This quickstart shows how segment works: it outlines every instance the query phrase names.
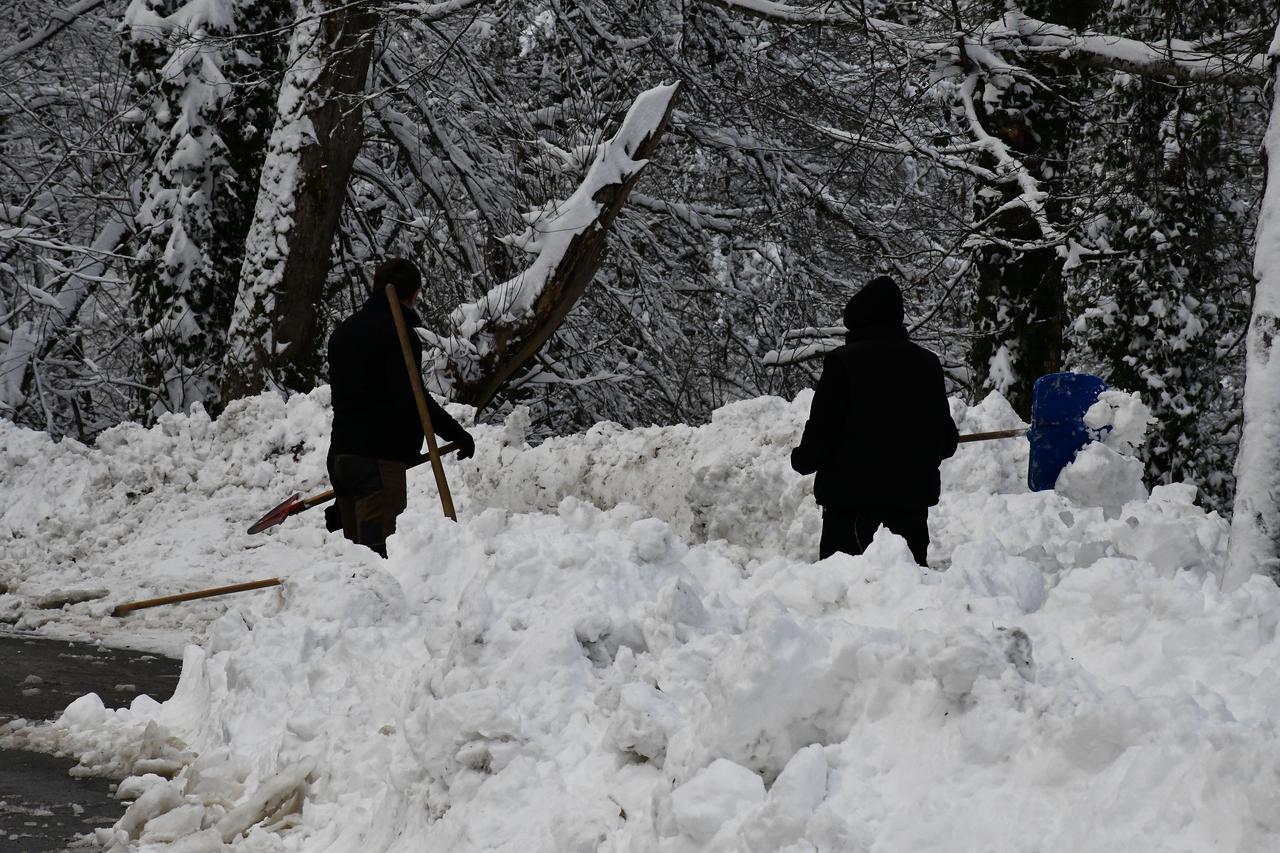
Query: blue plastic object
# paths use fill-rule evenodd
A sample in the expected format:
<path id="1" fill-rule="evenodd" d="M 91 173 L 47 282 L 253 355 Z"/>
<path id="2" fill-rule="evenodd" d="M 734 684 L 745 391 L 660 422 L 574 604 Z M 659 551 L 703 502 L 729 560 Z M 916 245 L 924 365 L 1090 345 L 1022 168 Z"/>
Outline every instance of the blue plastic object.
<path id="1" fill-rule="evenodd" d="M 1033 385 L 1032 426 L 1028 434 L 1030 449 L 1028 484 L 1032 491 L 1053 489 L 1060 472 L 1094 437 L 1084 425 L 1083 416 L 1107 387 L 1103 380 L 1090 374 L 1063 372 L 1040 377 Z"/>

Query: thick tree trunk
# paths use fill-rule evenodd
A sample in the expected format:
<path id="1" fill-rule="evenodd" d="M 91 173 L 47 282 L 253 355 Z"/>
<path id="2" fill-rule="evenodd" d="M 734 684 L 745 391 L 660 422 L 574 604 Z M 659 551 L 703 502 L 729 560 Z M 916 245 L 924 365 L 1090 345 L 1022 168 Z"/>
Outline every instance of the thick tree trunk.
<path id="1" fill-rule="evenodd" d="M 1236 489 L 1227 566 L 1223 578 L 1223 589 L 1234 589 L 1254 574 L 1267 574 L 1280 582 L 1280 351 L 1276 346 L 1280 328 L 1280 63 L 1280 26 L 1267 53 L 1272 69 L 1272 108 L 1264 145 L 1266 185 L 1256 233 L 1254 272 L 1257 281 L 1247 341 L 1243 431 L 1235 468 Z"/>
<path id="2" fill-rule="evenodd" d="M 973 259 L 977 279 L 973 306 L 974 340 L 969 356 L 977 389 L 999 388 L 1022 417 L 1030 419 L 1032 387 L 1037 377 L 1061 370 L 1065 328 L 1064 259 L 1052 248 L 1016 252 L 997 245 L 981 249 Z M 1060 221 L 1064 213 L 1061 164 L 1070 159 L 1074 141 L 1071 123 L 1051 97 L 1037 90 L 1021 97 L 1006 92 L 998 108 L 984 116 L 990 131 L 1016 152 L 1049 195 L 1046 206 L 1053 221 Z M 1097 0 L 1032 0 L 1025 12 L 1073 29 L 1082 29 L 1096 10 Z M 995 224 L 1009 240 L 1034 242 L 1042 236 L 1030 218 L 1006 214 Z M 974 219 L 980 220 L 1017 196 L 1021 189 L 1006 185 L 998 198 L 977 202 Z M 1004 4 L 992 4 L 992 15 L 999 15 Z"/>
<path id="3" fill-rule="evenodd" d="M 278 121 L 272 138 L 241 273 L 237 303 L 232 321 L 222 396 L 225 402 L 269 388 L 307 389 L 314 384 L 319 368 L 318 348 L 314 344 L 316 311 L 331 264 L 331 252 L 351 170 L 362 143 L 362 105 L 378 17 L 373 7 L 330 0 L 306 0 L 292 35 L 289 69 L 281 89 Z"/>
<path id="4" fill-rule="evenodd" d="M 1053 249 L 1015 252 L 999 247 L 987 247 L 978 252 L 974 264 L 977 280 L 974 293 L 973 312 L 975 337 L 970 352 L 970 360 L 980 387 L 1000 390 L 1020 416 L 1029 421 L 1031 415 L 1032 387 L 1037 377 L 1061 370 L 1064 336 L 1063 261 Z M 1005 231 L 1005 236 L 1018 236 L 1033 240 L 1038 236 L 1032 223 L 1024 222 Z"/>

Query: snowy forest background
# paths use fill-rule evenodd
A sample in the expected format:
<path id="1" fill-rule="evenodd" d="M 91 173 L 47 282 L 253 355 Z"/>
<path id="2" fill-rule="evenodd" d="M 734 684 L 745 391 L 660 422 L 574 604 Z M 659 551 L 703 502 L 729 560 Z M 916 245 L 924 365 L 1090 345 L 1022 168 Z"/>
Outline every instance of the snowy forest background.
<path id="1" fill-rule="evenodd" d="M 840 342 L 840 313 L 851 290 L 879 271 L 904 283 L 913 335 L 942 356 L 955 390 L 974 400 L 997 388 L 1027 417 L 1033 380 L 1061 368 L 1095 372 L 1116 386 L 1141 392 L 1159 420 L 1144 451 L 1148 483 L 1194 482 L 1205 506 L 1230 511 L 1241 416 L 1255 230 L 1267 166 L 1260 152 L 1271 106 L 1267 61 L 1276 10 L 1244 0 L 1035 0 L 1013 9 L 998 0 L 785 5 L 754 0 L 450 0 L 442 3 L 281 0 L 83 0 L 66 8 L 45 0 L 6 0 L 0 17 L 0 417 L 86 441 L 116 423 L 202 405 L 213 411 L 264 388 L 306 390 L 325 380 L 324 343 L 333 324 L 363 299 L 379 257 L 403 254 L 422 267 L 427 344 L 443 341 L 450 311 L 517 275 L 529 261 L 516 242 L 528 212 L 569 196 L 638 93 L 663 82 L 683 82 L 667 131 L 614 224 L 595 280 L 529 369 L 506 386 L 491 410 L 529 405 L 540 434 L 574 431 L 606 418 L 628 425 L 705 421 L 723 403 L 762 394 L 792 395 L 813 382 L 821 354 Z M 435 374 L 436 391 L 451 391 L 446 373 Z"/>

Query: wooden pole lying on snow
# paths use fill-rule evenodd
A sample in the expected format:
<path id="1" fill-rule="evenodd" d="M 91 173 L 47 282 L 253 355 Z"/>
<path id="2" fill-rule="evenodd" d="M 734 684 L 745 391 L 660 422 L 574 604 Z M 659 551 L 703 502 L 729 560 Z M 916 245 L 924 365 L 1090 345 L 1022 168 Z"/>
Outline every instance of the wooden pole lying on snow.
<path id="1" fill-rule="evenodd" d="M 113 616 L 120 617 L 134 611 L 163 605 L 269 587 L 283 584 L 284 580 L 280 578 L 270 578 L 261 580 L 207 589 L 127 603 L 116 606 L 112 612 Z"/>
<path id="2" fill-rule="evenodd" d="M 426 403 L 425 395 L 417 362 L 413 355 L 398 296 L 393 283 L 386 286 L 386 292 L 397 331 L 428 447 L 428 454 L 436 481 L 445 516 L 456 522 L 456 514 L 440 457 L 440 452 Z"/>

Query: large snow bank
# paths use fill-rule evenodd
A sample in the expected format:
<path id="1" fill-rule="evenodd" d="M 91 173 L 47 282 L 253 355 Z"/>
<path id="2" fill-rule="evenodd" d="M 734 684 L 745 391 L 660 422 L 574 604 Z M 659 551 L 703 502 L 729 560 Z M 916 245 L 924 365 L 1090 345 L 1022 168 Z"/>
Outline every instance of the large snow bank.
<path id="1" fill-rule="evenodd" d="M 190 416 L 165 415 L 152 430 L 128 423 L 105 432 L 92 449 L 69 439 L 55 444 L 46 434 L 17 428 L 0 419 L 0 582 L 10 592 L 0 596 L 0 620 L 17 620 L 16 627 L 108 639 L 179 654 L 186 640 L 201 637 L 204 625 L 229 606 L 225 598 L 140 613 L 123 624 L 107 615 L 116 602 L 291 572 L 315 550 L 337 555 L 313 517 L 268 536 L 248 537 L 243 531 L 261 514 L 295 490 L 320 491 L 328 487 L 324 464 L 329 420 L 327 387 L 286 401 L 270 395 L 232 404 L 215 423 L 200 411 Z M 36 609 L 35 603 L 48 594 L 101 588 L 111 595 L 60 611 Z"/>
<path id="2" fill-rule="evenodd" d="M 159 641 L 190 630 L 205 641 L 186 650 L 182 681 L 173 700 L 112 710 L 85 696 L 51 726 L 19 729 L 9 741 L 75 752 L 87 769 L 133 774 L 121 788 L 138 800 L 103 840 L 121 849 L 283 851 L 1102 850 L 1280 849 L 1280 758 L 1272 710 L 1280 700 L 1279 589 L 1261 578 L 1223 595 L 1213 575 L 1224 549 L 1224 521 L 1197 508 L 1188 487 L 1156 487 L 1148 499 L 1080 505 L 1066 493 L 1025 491 L 1025 440 L 963 446 L 944 469 L 944 499 L 931 515 L 935 571 L 914 566 L 903 541 L 882 532 L 866 555 L 811 563 L 821 522 L 807 482 L 786 466 L 810 401 L 752 400 L 722 409 L 709 426 L 624 430 L 606 425 L 528 449 L 519 412 L 502 427 L 479 428 L 476 459 L 450 463 L 462 524 L 440 519 L 427 472 L 411 475 L 411 509 L 385 563 L 319 529 L 321 519 L 303 515 L 264 537 L 245 537 L 243 527 L 294 487 L 322 488 L 326 392 L 282 402 L 266 397 L 240 404 L 221 419 L 173 418 L 151 431 L 120 429 L 93 451 L 0 425 L 6 458 L 0 534 L 23 625 L 42 621 L 26 604 L 50 587 L 94 583 L 118 597 L 280 573 L 290 579 L 282 590 L 129 617 Z M 118 637 L 126 630 L 95 601 L 53 613 L 57 627 Z M 952 403 L 963 433 L 1017 425 L 1006 403 L 995 395 L 974 408 Z"/>

